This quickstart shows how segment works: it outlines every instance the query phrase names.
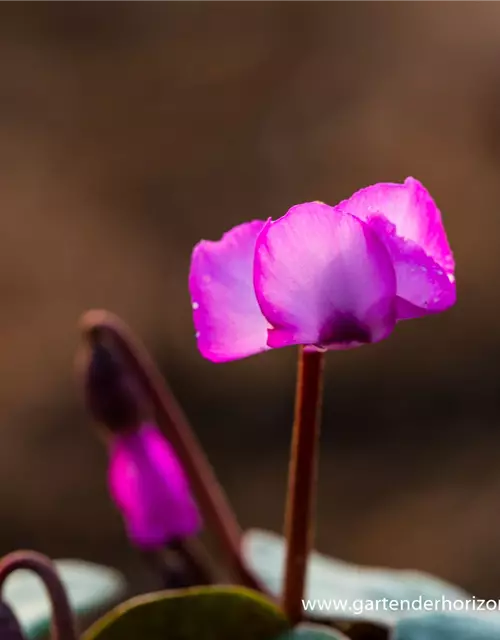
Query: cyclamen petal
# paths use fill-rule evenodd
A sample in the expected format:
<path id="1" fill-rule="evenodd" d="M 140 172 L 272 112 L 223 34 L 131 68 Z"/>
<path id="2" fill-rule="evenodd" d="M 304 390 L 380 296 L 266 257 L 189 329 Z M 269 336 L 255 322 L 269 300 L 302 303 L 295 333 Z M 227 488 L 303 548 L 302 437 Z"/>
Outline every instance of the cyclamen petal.
<path id="1" fill-rule="evenodd" d="M 388 252 L 375 233 L 357 218 L 321 203 L 315 202 L 295 206 L 277 221 L 268 223 L 257 239 L 255 262 L 254 281 L 257 298 L 263 313 L 273 328 L 269 330 L 268 344 L 272 347 L 302 344 L 338 349 L 381 340 L 391 332 L 395 323 L 395 305 L 396 281 L 394 269 Z"/>
<path id="2" fill-rule="evenodd" d="M 356 192 L 350 197 L 337 205 L 339 209 L 346 211 L 366 222 L 375 214 L 383 214 L 395 227 L 397 235 L 418 245 L 443 269 L 448 272 L 452 272 L 455 266 L 453 256 L 447 239 L 440 212 L 427 189 L 416 179 L 408 177 L 403 184 L 393 183 L 379 183 L 362 189 Z"/>
<path id="3" fill-rule="evenodd" d="M 152 548 L 164 545 L 175 539 L 195 535 L 201 529 L 201 521 L 197 507 L 191 495 L 186 477 L 172 448 L 155 425 L 145 423 L 137 431 L 117 436 L 112 441 L 110 453 L 111 457 L 108 475 L 109 490 L 114 501 L 122 513 L 129 538 L 138 546 L 144 548 Z"/>
<path id="4" fill-rule="evenodd" d="M 403 184 L 381 183 L 362 189 L 346 200 L 337 205 L 336 209 L 354 215 L 368 224 L 385 244 L 392 258 L 397 277 L 398 319 L 406 319 L 442 311 L 452 306 L 456 299 L 456 289 L 454 271 L 454 261 L 441 218 L 441 214 L 429 193 L 421 183 L 412 178 L 407 178 Z"/>
<path id="5" fill-rule="evenodd" d="M 202 241 L 194 248 L 192 256 L 189 283 L 198 347 L 203 356 L 213 361 L 218 362 L 247 357 L 267 349 L 267 323 L 260 310 L 253 286 L 253 268 L 256 240 L 265 223 L 259 219 L 235 227 L 228 232 L 218 242 Z"/>
<path id="6" fill-rule="evenodd" d="M 370 220 L 369 225 L 384 242 L 392 258 L 397 279 L 397 320 L 416 318 L 431 313 L 437 313 L 452 307 L 456 300 L 456 285 L 453 273 L 446 273 L 438 263 L 426 254 L 424 250 L 412 241 L 405 240 L 397 235 L 393 226 L 382 216 L 375 216 Z"/>

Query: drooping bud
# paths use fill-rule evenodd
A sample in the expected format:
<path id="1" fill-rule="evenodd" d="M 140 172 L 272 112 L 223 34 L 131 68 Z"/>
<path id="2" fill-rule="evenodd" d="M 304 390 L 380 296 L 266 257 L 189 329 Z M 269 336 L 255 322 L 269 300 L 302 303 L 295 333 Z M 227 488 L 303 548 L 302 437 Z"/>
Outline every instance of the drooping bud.
<path id="1" fill-rule="evenodd" d="M 110 461 L 108 473 L 108 483 L 111 496 L 122 515 L 129 538 L 135 545 L 144 549 L 158 548 L 197 534 L 201 527 L 201 519 L 196 503 L 192 497 L 187 477 L 174 449 L 157 426 L 144 388 L 133 367 L 110 328 L 97 326 L 85 332 L 85 341 L 79 363 L 86 405 L 93 418 L 106 429 Z"/>

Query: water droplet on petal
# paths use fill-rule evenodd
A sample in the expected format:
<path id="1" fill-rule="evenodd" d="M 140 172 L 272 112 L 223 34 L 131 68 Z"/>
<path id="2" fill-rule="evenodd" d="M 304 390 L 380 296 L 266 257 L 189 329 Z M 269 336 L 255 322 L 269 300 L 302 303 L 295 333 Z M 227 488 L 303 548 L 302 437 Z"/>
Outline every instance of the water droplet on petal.
<path id="1" fill-rule="evenodd" d="M 192 305 L 193 310 L 197 310 L 199 307 L 199 303 L 195 302 L 193 302 Z"/>
<path id="2" fill-rule="evenodd" d="M 196 332 L 195 334 L 195 338 L 198 339 L 200 336 L 200 332 Z"/>
<path id="3" fill-rule="evenodd" d="M 455 276 L 452 274 L 448 274 L 448 278 L 451 283 L 454 283 L 455 281 Z"/>

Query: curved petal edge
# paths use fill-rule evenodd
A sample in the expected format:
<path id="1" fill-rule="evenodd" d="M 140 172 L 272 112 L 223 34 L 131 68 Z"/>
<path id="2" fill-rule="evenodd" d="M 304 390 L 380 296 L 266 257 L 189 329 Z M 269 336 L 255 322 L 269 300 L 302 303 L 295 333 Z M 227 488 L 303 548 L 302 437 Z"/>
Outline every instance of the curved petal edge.
<path id="1" fill-rule="evenodd" d="M 223 362 L 243 358 L 267 350 L 267 323 L 262 314 L 255 295 L 253 284 L 253 264 L 257 237 L 265 225 L 264 221 L 255 220 L 235 227 L 223 235 L 220 241 L 200 241 L 193 250 L 189 277 L 189 284 L 198 348 L 204 357 L 215 362 Z"/>

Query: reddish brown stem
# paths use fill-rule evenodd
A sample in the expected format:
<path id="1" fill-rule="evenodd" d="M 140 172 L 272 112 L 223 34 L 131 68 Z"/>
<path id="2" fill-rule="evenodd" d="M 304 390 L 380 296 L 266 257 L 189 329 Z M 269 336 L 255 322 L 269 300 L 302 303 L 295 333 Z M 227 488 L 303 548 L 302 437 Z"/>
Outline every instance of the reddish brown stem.
<path id="1" fill-rule="evenodd" d="M 17 569 L 29 570 L 38 575 L 43 582 L 51 601 L 52 609 L 52 631 L 51 636 L 52 640 L 76 640 L 77 637 L 75 627 L 74 619 L 67 595 L 53 563 L 44 555 L 31 551 L 17 551 L 7 555 L 0 560 L 0 592 L 8 576 Z"/>
<path id="2" fill-rule="evenodd" d="M 218 584 L 225 581 L 221 573 L 202 543 L 196 538 L 187 538 L 173 541 L 163 548 L 144 552 L 144 556 L 161 575 L 164 589 L 184 588 L 203 585 Z"/>
<path id="3" fill-rule="evenodd" d="M 295 414 L 291 449 L 285 523 L 285 534 L 287 542 L 283 599 L 283 608 L 290 621 L 294 624 L 300 621 L 303 615 L 302 603 L 306 578 L 308 557 L 313 541 L 313 522 L 317 468 L 317 452 L 318 448 L 324 357 L 323 353 L 306 349 L 302 347 L 300 351 L 297 382 Z"/>
<path id="4" fill-rule="evenodd" d="M 238 582 L 251 588 L 261 590 L 261 586 L 247 568 L 240 553 L 241 531 L 235 516 L 223 491 L 219 484 L 211 467 L 180 406 L 144 347 L 121 320 L 107 311 L 94 310 L 86 313 L 81 320 L 81 327 L 84 335 L 92 344 L 96 335 L 106 331 L 111 335 L 124 360 L 128 364 L 154 408 L 159 425 L 164 428 L 168 439 L 174 448 L 189 479 L 195 497 L 205 518 L 221 545 L 231 570 Z"/>

